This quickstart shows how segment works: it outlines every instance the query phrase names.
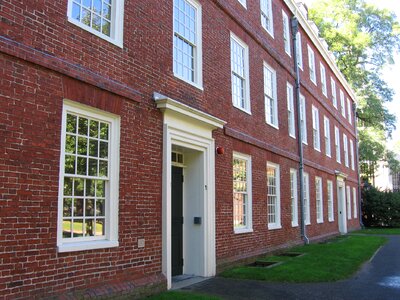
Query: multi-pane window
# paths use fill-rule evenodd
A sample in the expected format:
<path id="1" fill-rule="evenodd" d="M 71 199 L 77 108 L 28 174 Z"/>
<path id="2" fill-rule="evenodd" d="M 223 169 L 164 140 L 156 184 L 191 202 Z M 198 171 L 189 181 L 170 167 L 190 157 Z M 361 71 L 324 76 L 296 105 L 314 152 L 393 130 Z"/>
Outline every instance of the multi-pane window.
<path id="1" fill-rule="evenodd" d="M 302 48 L 301 36 L 300 32 L 297 32 L 296 39 L 296 53 L 298 65 L 300 69 L 303 69 L 303 65 Z"/>
<path id="2" fill-rule="evenodd" d="M 347 209 L 347 219 L 351 219 L 351 197 L 350 186 L 346 186 L 347 195 L 346 199 Z"/>
<path id="3" fill-rule="evenodd" d="M 349 167 L 349 163 L 348 146 L 348 139 L 346 135 L 344 133 L 343 136 L 343 142 L 344 154 L 345 166 L 348 167 Z"/>
<path id="4" fill-rule="evenodd" d="M 349 99 L 347 97 L 347 110 L 348 120 L 351 125 L 352 123 L 352 114 L 351 103 Z"/>
<path id="5" fill-rule="evenodd" d="M 332 98 L 332 102 L 334 107 L 337 108 L 337 96 L 336 83 L 332 77 L 331 78 L 331 88 Z"/>
<path id="6" fill-rule="evenodd" d="M 287 96 L 288 116 L 288 128 L 289 134 L 290 136 L 295 138 L 296 134 L 295 133 L 295 118 L 294 103 L 293 90 L 293 86 L 288 83 L 287 84 Z"/>
<path id="7" fill-rule="evenodd" d="M 340 144 L 340 137 L 339 130 L 335 125 L 335 147 L 336 157 L 336 161 L 339 163 L 341 163 L 341 159 Z"/>
<path id="8" fill-rule="evenodd" d="M 342 90 L 340 90 L 340 101 L 341 113 L 343 117 L 346 117 L 345 106 L 345 99 L 344 94 Z"/>
<path id="9" fill-rule="evenodd" d="M 274 229 L 281 228 L 280 207 L 280 191 L 279 166 L 275 164 L 269 163 L 267 165 L 267 200 L 268 222 L 268 229 Z"/>
<path id="10" fill-rule="evenodd" d="M 308 44 L 308 52 L 309 70 L 310 79 L 314 84 L 318 84 L 316 82 L 316 74 L 315 57 L 314 52 Z"/>
<path id="11" fill-rule="evenodd" d="M 231 33 L 231 56 L 232 88 L 232 97 L 233 105 L 238 108 L 247 112 L 250 112 L 250 104 L 249 81 L 248 52 L 248 46 L 235 36 Z"/>
<path id="12" fill-rule="evenodd" d="M 304 219 L 304 223 L 307 225 L 311 224 L 310 219 L 310 203 L 309 184 L 309 177 L 308 173 L 304 173 L 303 176 L 303 182 L 304 196 L 303 207 Z"/>
<path id="13" fill-rule="evenodd" d="M 313 134 L 313 141 L 314 149 L 318 151 L 320 151 L 320 135 L 319 116 L 319 112 L 317 108 L 313 106 L 312 107 L 312 116 Z"/>
<path id="14" fill-rule="evenodd" d="M 315 180 L 316 198 L 316 215 L 317 223 L 322 223 L 323 221 L 323 201 L 322 184 L 322 180 L 320 177 L 316 177 Z"/>
<path id="15" fill-rule="evenodd" d="M 174 29 L 173 44 L 173 69 L 175 76 L 176 76 L 192 84 L 201 86 L 202 77 L 201 72 L 201 8 L 199 4 L 193 0 L 173 0 L 173 25 Z"/>
<path id="16" fill-rule="evenodd" d="M 326 72 L 325 68 L 321 62 L 320 64 L 321 86 L 323 94 L 326 96 L 327 96 L 327 89 L 326 76 Z"/>
<path id="17" fill-rule="evenodd" d="M 238 0 L 239 2 L 243 7 L 247 8 L 247 5 L 246 0 Z"/>
<path id="18" fill-rule="evenodd" d="M 333 182 L 329 180 L 327 182 L 327 194 L 328 200 L 327 198 L 328 210 L 328 221 L 330 222 L 334 221 L 334 215 L 333 198 Z"/>
<path id="19" fill-rule="evenodd" d="M 59 237 L 58 241 L 59 251 L 73 251 L 72 243 L 95 241 L 116 241 L 115 220 L 117 212 L 114 205 L 118 200 L 118 176 L 117 169 L 119 122 L 118 118 L 101 112 L 85 111 L 82 105 L 69 102 L 64 102 L 61 162 L 59 224 Z M 112 243 L 101 247 L 117 246 Z M 89 243 L 85 248 L 90 248 Z M 83 248 L 75 248 L 78 250 Z"/>
<path id="20" fill-rule="evenodd" d="M 331 157 L 331 145 L 330 128 L 330 123 L 329 119 L 325 116 L 324 117 L 324 132 L 325 148 L 325 152 L 328 157 Z"/>
<path id="21" fill-rule="evenodd" d="M 260 1 L 261 11 L 261 23 L 263 28 L 273 36 L 274 35 L 273 28 L 273 20 L 272 7 L 271 0 L 262 0 Z"/>
<path id="22" fill-rule="evenodd" d="M 300 120 L 301 126 L 302 142 L 305 144 L 307 144 L 307 134 L 306 115 L 306 101 L 304 96 L 302 95 L 300 95 Z"/>
<path id="23" fill-rule="evenodd" d="M 233 157 L 233 224 L 235 232 L 239 232 L 248 231 L 252 229 L 251 202 L 251 157 L 246 155 L 235 153 Z"/>
<path id="24" fill-rule="evenodd" d="M 356 188 L 354 187 L 352 188 L 353 194 L 353 218 L 357 218 L 357 210 L 358 212 L 357 205 L 357 197 Z"/>
<path id="25" fill-rule="evenodd" d="M 122 47 L 123 33 L 123 14 L 124 0 L 68 0 L 68 13 L 69 21 L 80 27 L 121 47 Z"/>
<path id="26" fill-rule="evenodd" d="M 291 49 L 290 36 L 289 23 L 289 19 L 287 15 L 283 10 L 282 12 L 283 28 L 283 32 L 284 48 L 286 53 L 290 56 L 291 54 Z"/>
<path id="27" fill-rule="evenodd" d="M 351 168 L 353 170 L 355 170 L 355 165 L 354 150 L 354 145 L 353 140 L 350 139 L 350 152 Z"/>
<path id="28" fill-rule="evenodd" d="M 298 226 L 298 206 L 297 187 L 297 171 L 293 169 L 290 169 L 290 187 L 291 207 L 291 217 L 292 225 L 293 227 Z"/>
<path id="29" fill-rule="evenodd" d="M 277 102 L 276 79 L 276 72 L 270 67 L 264 63 L 264 91 L 265 105 L 266 121 L 268 124 L 278 128 L 278 109 Z"/>

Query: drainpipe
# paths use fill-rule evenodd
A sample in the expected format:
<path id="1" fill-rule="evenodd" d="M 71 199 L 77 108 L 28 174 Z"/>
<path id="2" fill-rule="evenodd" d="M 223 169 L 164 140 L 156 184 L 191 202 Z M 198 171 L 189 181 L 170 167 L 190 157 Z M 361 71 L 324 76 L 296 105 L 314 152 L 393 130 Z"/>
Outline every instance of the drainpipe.
<path id="1" fill-rule="evenodd" d="M 299 165 L 300 199 L 300 213 L 301 233 L 301 237 L 305 244 L 309 244 L 309 239 L 306 233 L 305 217 L 304 202 L 304 169 L 303 146 L 302 138 L 301 121 L 301 114 L 300 91 L 300 76 L 298 63 L 297 58 L 297 43 L 298 21 L 295 16 L 291 18 L 292 35 L 293 45 L 293 51 L 295 74 L 295 87 L 296 95 L 297 117 L 297 125 L 299 157 Z"/>
<path id="2" fill-rule="evenodd" d="M 359 152 L 359 145 L 358 128 L 357 123 L 358 125 L 358 120 L 357 107 L 356 103 L 353 103 L 354 126 L 356 138 L 355 144 L 356 148 L 356 159 L 357 167 L 358 175 L 357 173 L 358 187 L 358 203 L 359 219 L 359 223 L 362 229 L 363 228 L 365 227 L 362 220 L 362 209 L 361 205 L 362 201 L 361 194 L 361 188 L 360 173 Z"/>

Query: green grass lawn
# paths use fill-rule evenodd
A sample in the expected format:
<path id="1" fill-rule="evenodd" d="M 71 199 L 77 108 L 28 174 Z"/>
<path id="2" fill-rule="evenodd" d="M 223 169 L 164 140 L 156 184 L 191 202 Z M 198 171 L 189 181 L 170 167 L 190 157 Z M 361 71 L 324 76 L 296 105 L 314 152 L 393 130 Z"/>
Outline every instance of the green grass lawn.
<path id="1" fill-rule="evenodd" d="M 224 271 L 220 276 L 241 279 L 250 279 L 280 282 L 326 282 L 335 281 L 347 278 L 356 272 L 364 262 L 368 260 L 376 251 L 382 245 L 387 241 L 385 237 L 369 236 L 343 236 L 332 240 L 328 243 L 320 244 L 312 244 L 293 248 L 287 251 L 303 253 L 306 255 L 295 257 L 289 257 L 273 256 L 265 257 L 264 260 L 271 261 L 284 261 L 281 264 L 270 268 L 245 266 L 237 267 Z"/>
<path id="2" fill-rule="evenodd" d="M 205 295 L 192 293 L 188 292 L 176 291 L 169 291 L 147 298 L 144 299 L 149 300 L 218 300 L 221 298 Z"/>
<path id="3" fill-rule="evenodd" d="M 361 230 L 360 230 L 352 232 L 352 233 L 367 234 L 373 234 L 392 235 L 400 235 L 400 228 L 366 228 Z"/>

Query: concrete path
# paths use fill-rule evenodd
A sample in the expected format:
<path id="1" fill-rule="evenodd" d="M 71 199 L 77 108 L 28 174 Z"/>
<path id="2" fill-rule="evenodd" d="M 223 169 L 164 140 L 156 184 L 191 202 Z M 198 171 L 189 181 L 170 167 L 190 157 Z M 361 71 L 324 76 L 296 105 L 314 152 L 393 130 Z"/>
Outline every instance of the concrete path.
<path id="1" fill-rule="evenodd" d="M 302 299 L 313 300 L 311 299 L 336 300 L 342 299 L 357 300 L 400 300 L 400 236 L 388 236 L 389 242 L 379 250 L 373 258 L 354 276 L 350 279 L 343 281 L 332 283 L 312 283 L 306 284 L 268 283 L 261 281 L 228 279 L 217 277 L 183 288 L 185 290 L 218 296 L 224 299 L 242 300 L 243 299 L 283 300 Z"/>

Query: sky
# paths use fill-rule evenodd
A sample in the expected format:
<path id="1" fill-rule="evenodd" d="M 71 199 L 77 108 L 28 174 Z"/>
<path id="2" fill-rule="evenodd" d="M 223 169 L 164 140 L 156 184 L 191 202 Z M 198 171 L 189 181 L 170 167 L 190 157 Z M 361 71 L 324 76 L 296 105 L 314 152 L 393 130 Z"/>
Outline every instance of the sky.
<path id="1" fill-rule="evenodd" d="M 390 112 L 396 115 L 397 119 L 396 129 L 392 135 L 392 139 L 388 143 L 388 148 L 393 148 L 396 143 L 400 143 L 400 86 L 399 82 L 400 66 L 400 54 L 397 53 L 395 56 L 395 64 L 387 67 L 383 72 L 383 78 L 395 92 L 392 102 L 386 105 Z M 366 1 L 374 4 L 380 8 L 386 8 L 392 11 L 396 14 L 399 21 L 400 21 L 400 0 L 381 0 L 377 1 L 371 0 Z M 309 6 L 312 2 L 319 0 L 301 0 Z"/>

